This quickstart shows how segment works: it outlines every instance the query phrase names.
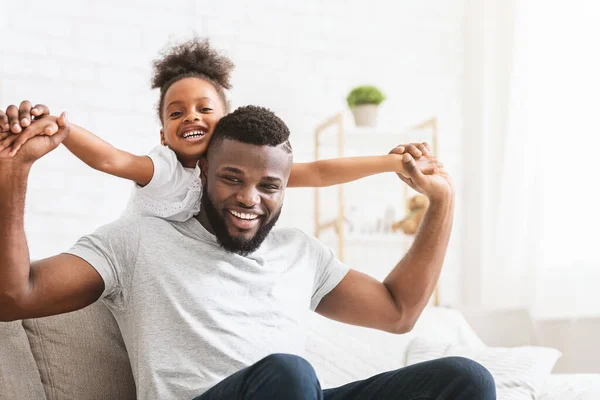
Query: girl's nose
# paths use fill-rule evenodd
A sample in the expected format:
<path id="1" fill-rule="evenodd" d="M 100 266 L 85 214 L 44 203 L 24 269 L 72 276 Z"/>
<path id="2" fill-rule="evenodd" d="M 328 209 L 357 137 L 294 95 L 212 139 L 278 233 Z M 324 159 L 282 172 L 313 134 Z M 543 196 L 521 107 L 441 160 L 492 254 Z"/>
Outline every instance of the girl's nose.
<path id="1" fill-rule="evenodd" d="M 201 119 L 199 115 L 199 114 L 193 112 L 187 114 L 184 120 L 186 122 L 191 122 L 198 121 Z"/>

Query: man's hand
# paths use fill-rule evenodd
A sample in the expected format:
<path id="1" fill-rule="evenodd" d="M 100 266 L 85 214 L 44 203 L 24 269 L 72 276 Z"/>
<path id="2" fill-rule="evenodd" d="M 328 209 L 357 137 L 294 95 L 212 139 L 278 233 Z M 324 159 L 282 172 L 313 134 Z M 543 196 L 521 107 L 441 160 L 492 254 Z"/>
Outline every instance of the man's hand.
<path id="1" fill-rule="evenodd" d="M 411 178 L 406 170 L 406 166 L 403 160 L 403 154 L 406 153 L 411 154 L 415 160 L 417 167 L 423 174 L 428 175 L 434 174 L 438 172 L 440 168 L 443 168 L 443 164 L 438 161 L 433 155 L 429 144 L 425 143 L 418 143 L 420 144 L 398 145 L 388 153 L 397 157 L 398 166 L 395 172 L 406 178 Z"/>
<path id="2" fill-rule="evenodd" d="M 19 135 L 11 133 L 0 144 L 0 163 L 12 163 L 17 164 L 30 165 L 47 153 L 55 149 L 69 134 L 70 128 L 66 113 L 62 113 L 54 122 L 54 117 L 45 118 L 32 124 L 24 131 Z M 13 145 L 19 141 L 18 149 Z"/>
<path id="3" fill-rule="evenodd" d="M 16 134 L 8 132 L 6 139 L 1 138 L 3 134 L 0 134 L 0 158 L 4 149 L 8 149 L 9 153 L 5 157 L 13 157 L 27 140 L 39 135 L 51 136 L 55 134 L 59 131 L 59 117 L 53 116 L 48 116 L 42 121 L 36 121 L 23 130 L 20 134 Z"/>
<path id="4" fill-rule="evenodd" d="M 433 158 L 431 147 L 426 143 L 414 143 L 406 145 L 399 145 L 389 153 L 402 154 L 402 161 L 409 177 L 398 174 L 399 178 L 415 190 L 425 195 L 432 201 L 441 200 L 445 200 L 453 196 L 454 192 L 453 182 L 444 168 L 443 164 L 439 163 Z M 423 166 L 419 164 L 423 158 L 427 158 L 435 160 L 435 166 L 432 171 L 432 174 L 428 175 L 423 173 Z"/>
<path id="5" fill-rule="evenodd" d="M 38 104 L 33 108 L 31 102 L 26 100 L 21 102 L 19 107 L 12 105 L 7 107 L 6 112 L 0 111 L 0 134 L 7 132 L 11 132 L 17 134 L 30 125 L 32 120 L 40 119 L 50 114 L 49 108 L 46 105 Z"/>
<path id="6" fill-rule="evenodd" d="M 390 151 L 390 154 L 402 154 L 406 153 L 410 154 L 415 158 L 419 158 L 422 156 L 433 156 L 433 153 L 431 147 L 427 142 L 422 143 L 400 144 Z"/>

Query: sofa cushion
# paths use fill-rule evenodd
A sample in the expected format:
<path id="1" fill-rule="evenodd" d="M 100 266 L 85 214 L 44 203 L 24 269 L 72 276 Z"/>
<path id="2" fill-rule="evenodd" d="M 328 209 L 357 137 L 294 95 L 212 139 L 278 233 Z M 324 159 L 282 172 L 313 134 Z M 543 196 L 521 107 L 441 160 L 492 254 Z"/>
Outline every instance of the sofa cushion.
<path id="1" fill-rule="evenodd" d="M 15 321 L 13 322 L 0 322 L 0 400 L 27 399 L 37 400 L 46 398 L 40 379 L 38 369 L 30 348 L 29 342 L 21 321 Z"/>
<path id="2" fill-rule="evenodd" d="M 116 321 L 106 306 L 100 301 L 86 308 L 70 313 L 44 318 L 24 320 L 23 325 L 28 335 L 32 353 L 39 367 L 39 373 L 48 400 L 85 400 L 106 399 L 125 400 L 135 399 L 135 386 L 126 350 Z"/>

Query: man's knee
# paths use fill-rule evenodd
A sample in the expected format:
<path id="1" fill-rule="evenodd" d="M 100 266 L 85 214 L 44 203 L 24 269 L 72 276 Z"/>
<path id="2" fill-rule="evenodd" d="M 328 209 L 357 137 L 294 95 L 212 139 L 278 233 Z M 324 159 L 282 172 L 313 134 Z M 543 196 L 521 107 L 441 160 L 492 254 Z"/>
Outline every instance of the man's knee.
<path id="1" fill-rule="evenodd" d="M 447 373 L 460 378 L 472 393 L 479 399 L 485 400 L 490 399 L 495 399 L 495 384 L 494 379 L 489 371 L 480 364 L 470 359 L 462 357 L 448 357 L 437 360 L 440 364 L 438 366 L 444 369 Z"/>
<path id="2" fill-rule="evenodd" d="M 316 372 L 309 362 L 302 357 L 290 354 L 276 353 L 263 358 L 259 363 L 270 371 L 270 373 L 274 374 L 280 379 L 290 383 L 290 384 L 307 385 L 314 385 L 318 383 Z"/>

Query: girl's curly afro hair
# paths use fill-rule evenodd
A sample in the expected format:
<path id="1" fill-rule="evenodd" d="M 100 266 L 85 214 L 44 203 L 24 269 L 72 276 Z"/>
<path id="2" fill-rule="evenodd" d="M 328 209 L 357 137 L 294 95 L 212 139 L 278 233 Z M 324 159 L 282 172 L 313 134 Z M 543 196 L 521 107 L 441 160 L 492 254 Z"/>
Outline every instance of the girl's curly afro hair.
<path id="1" fill-rule="evenodd" d="M 230 76 L 234 66 L 233 62 L 226 56 L 211 48 L 209 40 L 196 37 L 182 43 L 170 46 L 162 53 L 162 57 L 153 61 L 153 76 L 151 82 L 152 89 L 160 88 L 160 100 L 158 106 L 158 115 L 162 122 L 162 111 L 165 94 L 171 85 L 181 79 L 189 77 L 198 77 L 213 84 L 220 96 L 227 114 L 231 106 L 224 91 L 231 89 Z"/>

